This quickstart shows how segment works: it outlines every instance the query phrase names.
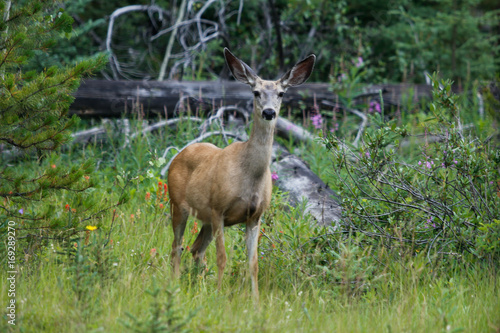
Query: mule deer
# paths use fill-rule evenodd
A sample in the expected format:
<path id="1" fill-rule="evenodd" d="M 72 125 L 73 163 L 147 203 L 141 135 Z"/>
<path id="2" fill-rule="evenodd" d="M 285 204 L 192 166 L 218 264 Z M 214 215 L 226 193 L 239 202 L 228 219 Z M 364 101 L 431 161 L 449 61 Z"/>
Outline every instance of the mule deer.
<path id="1" fill-rule="evenodd" d="M 212 239 L 216 239 L 218 275 L 218 286 L 220 290 L 226 261 L 223 227 L 241 223 L 246 223 L 246 237 L 247 253 L 249 262 L 253 297 L 258 301 L 258 257 L 257 250 L 261 216 L 270 203 L 272 188 L 270 165 L 274 130 L 283 96 L 288 87 L 300 85 L 308 79 L 314 67 L 315 55 L 311 55 L 298 63 L 280 79 L 276 81 L 266 81 L 257 76 L 251 68 L 225 48 L 224 52 L 225 60 L 233 75 L 238 81 L 248 84 L 252 89 L 254 97 L 253 110 L 253 126 L 249 140 L 245 142 L 235 142 L 223 149 L 209 143 L 199 143 L 188 146 L 173 160 L 168 173 L 168 186 L 171 203 L 172 222 L 174 237 L 171 256 L 174 276 L 178 277 L 182 248 L 182 241 L 187 219 L 190 213 L 202 221 L 203 225 L 191 249 L 195 262 L 200 263 L 204 258 L 206 249 Z"/>

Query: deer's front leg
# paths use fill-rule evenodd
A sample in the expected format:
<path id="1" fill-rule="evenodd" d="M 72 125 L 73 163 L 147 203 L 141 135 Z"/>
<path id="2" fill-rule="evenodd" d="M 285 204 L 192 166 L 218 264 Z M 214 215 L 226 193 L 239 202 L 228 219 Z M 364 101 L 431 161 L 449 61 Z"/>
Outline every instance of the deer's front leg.
<path id="1" fill-rule="evenodd" d="M 224 235 L 223 231 L 224 225 L 222 215 L 214 210 L 212 212 L 212 228 L 213 236 L 216 241 L 217 267 L 218 265 L 218 289 L 221 289 L 223 274 L 227 259 L 226 256 L 224 241 Z"/>
<path id="2" fill-rule="evenodd" d="M 254 220 L 247 222 L 246 229 L 246 238 L 247 252 L 249 263 L 249 271 L 251 276 L 252 292 L 253 297 L 256 302 L 259 298 L 258 283 L 258 241 L 260 226 L 260 217 Z"/>

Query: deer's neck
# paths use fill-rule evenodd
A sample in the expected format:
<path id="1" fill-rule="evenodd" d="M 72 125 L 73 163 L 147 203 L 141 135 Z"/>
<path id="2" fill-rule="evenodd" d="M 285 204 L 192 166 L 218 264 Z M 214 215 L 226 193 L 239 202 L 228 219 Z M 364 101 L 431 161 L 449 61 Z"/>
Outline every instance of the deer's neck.
<path id="1" fill-rule="evenodd" d="M 254 118 L 254 122 L 249 140 L 247 141 L 244 154 L 244 160 L 245 166 L 249 171 L 255 175 L 262 175 L 269 167 L 271 160 L 272 148 L 275 124 L 274 122 L 270 123 L 262 119 L 258 119 Z"/>

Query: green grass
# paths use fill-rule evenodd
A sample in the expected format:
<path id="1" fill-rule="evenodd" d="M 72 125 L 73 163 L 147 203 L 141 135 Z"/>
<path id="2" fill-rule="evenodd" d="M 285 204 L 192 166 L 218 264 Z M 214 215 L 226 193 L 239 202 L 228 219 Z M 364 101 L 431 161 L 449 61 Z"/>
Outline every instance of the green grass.
<path id="1" fill-rule="evenodd" d="M 59 256 L 49 250 L 35 267 L 21 266 L 17 287 L 18 303 L 18 329 L 27 332 L 87 332 L 102 329 L 107 332 L 120 332 L 125 328 L 118 320 L 127 321 L 127 311 L 138 318 L 148 318 L 151 314 L 148 310 L 154 299 L 145 292 L 156 285 L 163 291 L 158 297 L 161 302 L 166 302 L 165 289 L 180 287 L 173 299 L 179 316 L 184 317 L 191 311 L 197 312 L 187 326 L 194 331 L 220 331 L 315 332 L 319 331 L 360 332 L 431 332 L 450 331 L 461 328 L 469 332 L 493 332 L 500 326 L 500 278 L 492 272 L 478 267 L 458 270 L 436 276 L 424 263 L 423 257 L 406 261 L 407 268 L 399 264 L 387 264 L 378 280 L 365 292 L 353 296 L 339 290 L 337 285 L 325 285 L 321 276 L 307 276 L 297 269 L 302 265 L 306 270 L 307 264 L 304 258 L 288 256 L 294 253 L 283 244 L 273 251 L 268 251 L 260 262 L 260 308 L 256 309 L 251 301 L 250 290 L 244 274 L 245 259 L 242 255 L 243 234 L 235 228 L 226 230 L 226 245 L 229 261 L 221 292 L 216 289 L 215 247 L 211 246 L 208 253 L 208 272 L 199 275 L 192 267 L 190 255 L 183 256 L 184 272 L 179 282 L 170 279 L 168 258 L 172 237 L 164 219 L 150 221 L 146 216 L 133 224 L 125 217 L 118 219 L 109 256 L 115 257 L 103 268 L 114 276 L 107 282 L 87 271 L 81 279 L 83 294 L 79 300 L 72 285 L 76 282 L 70 263 L 58 264 Z M 158 255 L 151 260 L 150 251 L 156 247 Z M 2 299 L 6 300 L 6 284 L 2 284 Z M 98 229 L 92 236 L 102 237 L 103 231 Z M 261 240 L 261 250 L 267 248 L 266 241 Z M 278 230 L 285 221 L 275 223 Z M 89 261 L 96 260 L 90 256 Z"/>
<path id="2" fill-rule="evenodd" d="M 182 258 L 182 275 L 179 281 L 171 279 L 169 257 L 173 236 L 166 202 L 157 196 L 157 179 L 141 178 L 149 168 L 157 177 L 159 169 L 149 165 L 155 150 L 166 146 L 165 141 L 181 145 L 193 137 L 192 125 L 185 123 L 176 130 L 169 130 L 132 141 L 131 147 L 122 149 L 122 138 L 111 137 L 111 144 L 72 148 L 60 154 L 57 164 L 75 162 L 92 157 L 99 161 L 95 175 L 99 181 L 97 189 L 89 193 L 99 205 L 117 201 L 117 173 L 132 180 L 126 190 L 130 200 L 117 207 L 115 215 L 111 209 L 102 215 L 80 223 L 80 238 L 65 242 L 47 238 L 38 243 L 39 251 L 33 256 L 24 255 L 19 246 L 17 254 L 19 265 L 16 286 L 17 315 L 16 326 L 8 325 L 5 315 L 0 326 L 0 331 L 29 332 L 123 332 L 139 326 L 145 329 L 148 324 L 174 325 L 185 321 L 183 328 L 198 332 L 495 332 L 500 331 L 500 279 L 495 268 L 480 263 L 468 264 L 459 261 L 446 264 L 437 259 L 428 264 L 425 252 L 413 255 L 364 246 L 363 238 L 332 233 L 327 229 L 315 228 L 310 217 L 303 215 L 300 207 L 290 207 L 286 204 L 285 195 L 275 188 L 272 203 L 263 220 L 264 234 L 259 243 L 259 269 L 260 301 L 258 305 L 252 303 L 246 261 L 243 227 L 239 226 L 225 229 L 226 251 L 228 255 L 222 290 L 217 290 L 215 247 L 212 243 L 207 252 L 207 269 L 194 268 L 190 253 L 185 253 Z M 314 170 L 323 170 L 320 176 L 328 182 L 328 158 L 323 147 L 313 146 L 301 149 Z M 72 198 L 72 193 L 62 193 L 52 202 L 60 215 L 69 214 L 63 208 Z M 185 247 L 194 241 L 194 220 L 189 220 L 185 235 Z M 9 300 L 7 283 L 1 283 L 0 300 Z M 99 226 L 95 231 L 84 231 L 87 225 Z M 1 280 L 6 282 L 7 273 L 5 268 L 0 275 Z M 214 140 L 218 145 L 222 145 L 220 138 Z M 23 239 L 18 245 L 27 245 Z"/>

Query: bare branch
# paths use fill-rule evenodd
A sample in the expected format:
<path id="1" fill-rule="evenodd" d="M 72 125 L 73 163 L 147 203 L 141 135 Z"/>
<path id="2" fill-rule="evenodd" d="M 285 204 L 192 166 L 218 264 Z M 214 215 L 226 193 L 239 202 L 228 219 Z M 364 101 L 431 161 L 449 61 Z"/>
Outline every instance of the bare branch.
<path id="1" fill-rule="evenodd" d="M 154 131 L 158 129 L 166 127 L 171 126 L 181 121 L 190 120 L 188 121 L 200 122 L 204 121 L 200 118 L 194 117 L 189 117 L 187 118 L 178 118 L 160 121 L 153 124 L 145 128 L 141 131 L 133 133 L 130 137 L 130 139 L 133 139 L 138 136 L 141 135 Z"/>
<path id="2" fill-rule="evenodd" d="M 182 0 L 180 7 L 179 13 L 173 30 L 170 36 L 169 40 L 163 61 L 161 65 L 158 81 L 162 81 L 164 78 L 167 64 L 170 58 L 173 45 L 173 42 L 177 34 L 178 25 L 182 20 L 184 16 L 186 4 L 186 0 Z"/>
<path id="3" fill-rule="evenodd" d="M 106 45 L 106 49 L 110 55 L 110 65 L 113 72 L 113 78 L 118 81 L 119 75 L 124 76 L 119 63 L 113 51 L 112 47 L 112 43 L 114 24 L 116 19 L 121 16 L 128 13 L 136 11 L 158 11 L 162 16 L 163 10 L 159 6 L 153 5 L 130 5 L 118 9 L 113 12 L 110 17 L 108 27 L 105 45 Z"/>

